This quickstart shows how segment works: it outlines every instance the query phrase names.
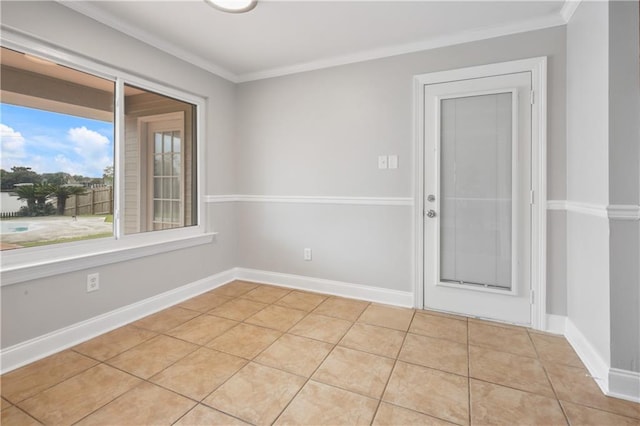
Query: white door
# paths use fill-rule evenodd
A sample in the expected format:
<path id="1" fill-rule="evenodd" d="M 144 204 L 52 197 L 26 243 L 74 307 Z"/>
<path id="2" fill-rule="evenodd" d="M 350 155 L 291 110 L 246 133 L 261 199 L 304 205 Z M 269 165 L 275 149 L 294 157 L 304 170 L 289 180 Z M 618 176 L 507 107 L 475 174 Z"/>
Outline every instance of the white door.
<path id="1" fill-rule="evenodd" d="M 148 169 L 148 180 L 147 213 L 147 230 L 157 230 L 174 228 L 184 226 L 184 149 L 183 144 L 184 136 L 184 124 L 182 116 L 176 119 L 167 119 L 149 122 L 147 126 L 147 137 L 148 157 L 152 165 Z"/>
<path id="2" fill-rule="evenodd" d="M 433 309 L 521 324 L 531 325 L 531 72 L 523 72 L 496 76 L 424 85 L 425 141 L 424 181 L 425 195 L 424 253 L 425 307 Z"/>

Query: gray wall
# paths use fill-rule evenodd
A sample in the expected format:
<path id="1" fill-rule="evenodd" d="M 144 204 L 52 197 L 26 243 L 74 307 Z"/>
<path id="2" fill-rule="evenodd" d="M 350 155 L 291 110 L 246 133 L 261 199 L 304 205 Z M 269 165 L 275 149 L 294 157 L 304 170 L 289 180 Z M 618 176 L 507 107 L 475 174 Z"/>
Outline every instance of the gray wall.
<path id="1" fill-rule="evenodd" d="M 5 348 L 18 343 L 209 276 L 236 266 L 236 227 L 233 206 L 222 204 L 208 206 L 207 213 L 210 228 L 220 232 L 215 241 L 211 244 L 92 269 L 2 287 L 1 347 Z M 1 2 L 2 24 L 19 29 L 67 49 L 139 75 L 150 76 L 159 82 L 207 97 L 206 181 L 204 190 L 208 194 L 226 194 L 235 192 L 233 149 L 235 85 L 126 36 L 53 2 Z M 98 272 L 102 275 L 100 292 L 87 294 L 85 290 L 87 272 Z"/>
<path id="2" fill-rule="evenodd" d="M 615 205 L 639 205 L 640 181 L 640 103 L 639 2 L 611 2 L 609 6 L 609 203 Z M 613 220 L 610 225 L 611 347 L 611 367 L 640 372 L 640 222 L 636 220 Z"/>
<path id="3" fill-rule="evenodd" d="M 638 206 L 640 154 L 640 112 L 639 17 L 638 2 L 582 2 L 568 25 L 567 34 L 567 108 L 568 114 L 567 165 L 568 202 L 589 203 L 604 212 L 607 206 Z M 569 211 L 567 218 L 567 257 L 568 317 L 611 367 L 640 372 L 640 233 L 638 220 L 620 219 Z"/>
<path id="4" fill-rule="evenodd" d="M 549 199 L 566 199 L 565 92 L 565 27 L 548 29 L 276 78 L 239 84 L 238 90 L 237 167 L 238 193 L 254 195 L 381 197 L 412 197 L 414 180 L 413 99 L 413 76 L 429 72 L 548 55 L 548 185 Z M 291 272 L 405 291 L 413 291 L 413 223 L 411 206 L 376 206 L 312 205 L 239 203 L 239 266 L 282 272 Z M 548 277 L 549 297 L 547 305 L 551 314 L 566 314 L 565 266 L 555 256 L 564 257 L 565 216 L 562 212 L 549 215 L 549 246 L 553 248 Z M 399 170 L 377 170 L 377 155 L 399 154 Z M 302 263 L 303 247 L 314 248 L 314 261 Z M 276 241 L 278 250 L 271 250 Z"/>
<path id="5" fill-rule="evenodd" d="M 206 195 L 229 194 L 370 197 L 413 197 L 413 76 L 421 73 L 538 56 L 549 56 L 548 167 L 548 199 L 566 198 L 565 91 L 565 27 L 560 27 L 255 82 L 234 85 L 52 2 L 2 2 L 2 24 L 33 34 L 56 45 L 171 86 L 207 97 Z M 206 206 L 209 229 L 221 232 L 212 244 L 92 269 L 101 273 L 101 291 L 89 294 L 84 291 L 87 270 L 2 287 L 2 344 L 3 348 L 152 296 L 236 266 L 305 275 L 404 291 L 413 291 L 413 227 L 411 206 L 379 206 L 257 203 L 213 203 Z M 549 270 L 549 312 L 562 315 L 566 310 L 563 263 L 555 262 Z M 556 212 L 549 215 L 549 245 L 562 247 L 565 233 L 565 216 Z M 377 170 L 376 159 L 381 154 L 399 154 L 399 170 Z M 313 248 L 313 262 L 302 262 L 303 247 Z"/>
<path id="6" fill-rule="evenodd" d="M 582 2 L 567 27 L 567 198 L 569 202 L 588 203 L 603 207 L 608 204 L 608 30 L 608 4 L 604 2 Z M 606 362 L 610 362 L 609 261 L 609 224 L 607 218 L 572 211 L 567 213 L 567 283 L 568 317 L 594 347 Z"/>

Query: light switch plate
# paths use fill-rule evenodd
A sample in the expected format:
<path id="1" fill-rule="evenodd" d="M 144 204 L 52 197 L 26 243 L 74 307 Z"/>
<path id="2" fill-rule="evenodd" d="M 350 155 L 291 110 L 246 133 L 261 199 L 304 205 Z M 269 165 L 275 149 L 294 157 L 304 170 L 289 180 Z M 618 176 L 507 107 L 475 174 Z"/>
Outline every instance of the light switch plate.
<path id="1" fill-rule="evenodd" d="M 382 156 L 378 156 L 378 169 L 387 169 L 388 167 L 388 157 L 385 155 L 380 155 Z"/>
<path id="2" fill-rule="evenodd" d="M 396 155 L 389 155 L 388 158 L 388 168 L 391 169 L 397 169 L 398 167 L 398 156 Z"/>

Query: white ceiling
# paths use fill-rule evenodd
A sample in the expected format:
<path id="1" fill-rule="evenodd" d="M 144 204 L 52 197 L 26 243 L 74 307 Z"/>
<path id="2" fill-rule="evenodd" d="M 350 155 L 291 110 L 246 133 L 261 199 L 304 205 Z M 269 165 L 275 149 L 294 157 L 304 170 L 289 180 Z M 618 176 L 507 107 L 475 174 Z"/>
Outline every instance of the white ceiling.
<path id="1" fill-rule="evenodd" d="M 74 1 L 58 0 L 64 5 L 232 81 L 246 81 L 443 46 L 463 42 L 565 24 L 572 12 L 573 1 L 556 0 L 550 1 L 400 1 L 337 1 L 286 1 L 260 0 L 254 11 L 244 14 L 229 14 L 210 7 L 201 0 L 167 1 L 163 0 L 123 1 Z"/>

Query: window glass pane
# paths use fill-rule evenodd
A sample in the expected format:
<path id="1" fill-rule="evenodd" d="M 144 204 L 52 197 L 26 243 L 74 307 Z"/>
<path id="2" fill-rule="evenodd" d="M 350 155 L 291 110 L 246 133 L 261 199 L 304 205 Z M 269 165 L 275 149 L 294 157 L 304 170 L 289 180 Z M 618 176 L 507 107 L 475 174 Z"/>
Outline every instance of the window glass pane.
<path id="1" fill-rule="evenodd" d="M 507 288 L 511 288 L 512 190 L 512 133 L 511 93 L 494 94 L 442 100 L 441 119 L 441 190 L 440 225 L 441 281 Z"/>
<path id="2" fill-rule="evenodd" d="M 124 233 L 128 234 L 196 225 L 197 200 L 196 181 L 196 156 L 195 125 L 196 109 L 195 105 L 129 85 L 125 85 L 125 131 L 126 137 L 124 150 L 127 154 L 124 166 L 127 179 L 124 189 L 126 200 L 137 200 L 124 205 Z M 127 193 L 136 194 L 127 198 Z"/>
<path id="3" fill-rule="evenodd" d="M 114 131 L 114 82 L 47 61 L 34 61 L 33 56 L 1 47 L 0 61 L 2 77 L 0 81 L 1 100 L 0 107 L 0 126 L 2 142 L 0 173 L 1 196 L 0 235 L 2 249 L 13 249 L 103 237 L 113 237 Z"/>

